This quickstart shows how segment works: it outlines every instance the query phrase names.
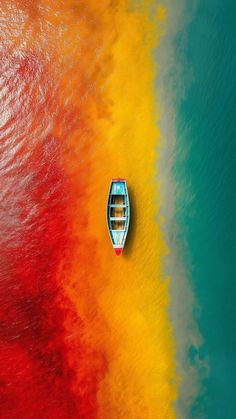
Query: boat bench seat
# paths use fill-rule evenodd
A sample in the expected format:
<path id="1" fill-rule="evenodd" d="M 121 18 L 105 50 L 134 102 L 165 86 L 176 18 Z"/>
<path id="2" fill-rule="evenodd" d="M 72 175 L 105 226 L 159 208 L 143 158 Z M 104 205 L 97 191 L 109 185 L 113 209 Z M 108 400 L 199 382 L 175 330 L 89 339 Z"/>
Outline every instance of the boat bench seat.
<path id="1" fill-rule="evenodd" d="M 123 232 L 127 230 L 123 229 L 115 230 L 114 229 L 110 229 L 111 232 L 115 232 L 115 233 L 119 232 Z"/>
<path id="2" fill-rule="evenodd" d="M 110 217 L 110 220 L 113 221 L 125 221 L 127 217 Z"/>
<path id="3" fill-rule="evenodd" d="M 127 206 L 124 204 L 111 204 L 110 207 L 115 208 L 124 208 Z"/>

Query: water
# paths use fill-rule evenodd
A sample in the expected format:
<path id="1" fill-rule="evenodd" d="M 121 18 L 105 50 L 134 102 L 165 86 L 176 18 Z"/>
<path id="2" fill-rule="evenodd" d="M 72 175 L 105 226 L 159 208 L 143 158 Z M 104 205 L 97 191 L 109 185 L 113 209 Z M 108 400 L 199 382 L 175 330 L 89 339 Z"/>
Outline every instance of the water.
<path id="1" fill-rule="evenodd" d="M 177 204 L 177 218 L 181 228 L 180 240 L 188 269 L 191 284 L 200 307 L 200 311 L 197 318 L 204 342 L 199 354 L 200 359 L 208 359 L 209 376 L 202 380 L 201 390 L 191 413 L 191 418 L 232 419 L 236 417 L 235 389 L 236 385 L 236 335 L 235 331 L 236 313 L 235 297 L 236 293 L 236 278 L 235 247 L 236 227 L 235 221 L 236 207 L 236 181 L 235 170 L 236 148 L 235 138 L 236 128 L 236 98 L 235 94 L 236 78 L 236 29 L 235 22 L 236 4 L 232 1 L 223 2 L 213 0 L 205 1 L 200 0 L 191 23 L 180 32 L 175 41 L 175 60 L 182 63 L 182 82 L 185 86 L 184 98 L 176 92 L 176 126 L 177 134 L 176 163 L 174 169 L 175 178 L 181 187 Z"/>
<path id="2" fill-rule="evenodd" d="M 154 419 L 172 416 L 172 405 L 175 395 L 172 334 L 166 316 L 168 290 L 161 271 L 161 259 L 166 251 L 155 217 L 153 180 L 155 156 L 154 148 L 160 146 L 153 114 L 152 67 L 150 51 L 154 45 L 146 18 L 129 11 L 122 2 L 89 2 L 83 1 L 51 2 L 42 0 L 34 3 L 24 0 L 2 0 L 1 7 L 0 33 L 2 38 L 0 83 L 1 107 L 0 123 L 1 129 L 1 238 L 0 299 L 1 303 L 0 347 L 3 396 L 0 416 L 6 418 L 22 417 L 95 418 L 137 417 Z M 193 313 L 205 341 L 199 351 L 189 346 L 189 357 L 198 369 L 208 361 L 209 376 L 200 373 L 201 389 L 187 419 L 220 418 L 230 419 L 236 417 L 234 398 L 236 341 L 235 336 L 235 267 L 232 261 L 235 250 L 235 180 L 234 173 L 235 151 L 235 54 L 236 38 L 234 20 L 236 6 L 231 2 L 223 6 L 218 0 L 200 0 L 190 23 L 182 23 L 175 41 L 175 54 L 178 83 L 184 85 L 184 91 L 175 90 L 173 98 L 176 120 L 177 141 L 173 174 L 179 193 L 176 205 L 176 219 L 179 225 L 179 241 L 192 289 L 201 310 Z M 132 204 L 133 234 L 129 236 L 123 258 L 114 258 L 105 223 L 105 206 L 109 181 L 114 176 L 127 177 Z M 158 179 L 164 184 L 171 219 L 173 198 L 164 167 L 158 165 Z M 175 263 L 173 281 L 179 292 L 179 300 L 188 314 L 192 299 L 184 298 Z M 180 340 L 184 340 L 186 329 L 182 328 Z M 188 383 L 195 382 L 190 370 Z M 187 0 L 183 9 L 189 17 Z M 170 10 L 180 6 L 169 2 Z M 178 297 L 172 294 L 172 307 Z M 159 9 L 159 17 L 164 16 L 163 10 Z M 162 69 L 166 62 L 158 61 Z M 172 125 L 167 115 L 167 126 Z"/>

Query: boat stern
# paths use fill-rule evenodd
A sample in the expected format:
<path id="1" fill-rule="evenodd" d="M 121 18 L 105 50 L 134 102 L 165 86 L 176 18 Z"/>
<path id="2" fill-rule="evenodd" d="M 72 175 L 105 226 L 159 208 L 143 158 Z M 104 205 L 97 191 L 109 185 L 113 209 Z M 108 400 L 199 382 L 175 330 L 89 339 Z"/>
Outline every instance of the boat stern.
<path id="1" fill-rule="evenodd" d="M 121 247 L 117 248 L 114 248 L 116 255 L 118 256 L 122 254 L 123 248 Z"/>

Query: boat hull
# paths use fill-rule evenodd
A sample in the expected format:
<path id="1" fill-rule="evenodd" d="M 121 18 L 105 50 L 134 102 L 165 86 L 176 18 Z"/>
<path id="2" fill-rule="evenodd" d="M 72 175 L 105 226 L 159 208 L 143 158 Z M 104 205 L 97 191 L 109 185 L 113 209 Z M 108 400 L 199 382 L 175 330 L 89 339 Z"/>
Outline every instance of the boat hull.
<path id="1" fill-rule="evenodd" d="M 126 239 L 128 231 L 130 219 L 130 205 L 129 200 L 128 191 L 125 179 L 112 179 L 110 186 L 108 195 L 107 208 L 107 222 L 108 230 L 112 245 L 116 254 L 117 255 L 121 255 Z"/>

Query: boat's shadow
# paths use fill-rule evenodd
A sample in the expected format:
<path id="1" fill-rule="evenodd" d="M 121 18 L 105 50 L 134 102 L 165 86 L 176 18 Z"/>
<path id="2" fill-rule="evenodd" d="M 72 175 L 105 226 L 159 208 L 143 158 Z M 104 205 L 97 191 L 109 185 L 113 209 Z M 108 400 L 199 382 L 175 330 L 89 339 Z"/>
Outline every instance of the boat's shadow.
<path id="1" fill-rule="evenodd" d="M 136 233 L 136 228 L 137 208 L 136 201 L 134 193 L 131 186 L 130 188 L 129 186 L 128 193 L 129 191 L 130 211 L 130 223 L 125 245 L 123 251 L 123 256 L 128 258 L 131 256 L 132 252 L 133 244 L 135 239 Z"/>

